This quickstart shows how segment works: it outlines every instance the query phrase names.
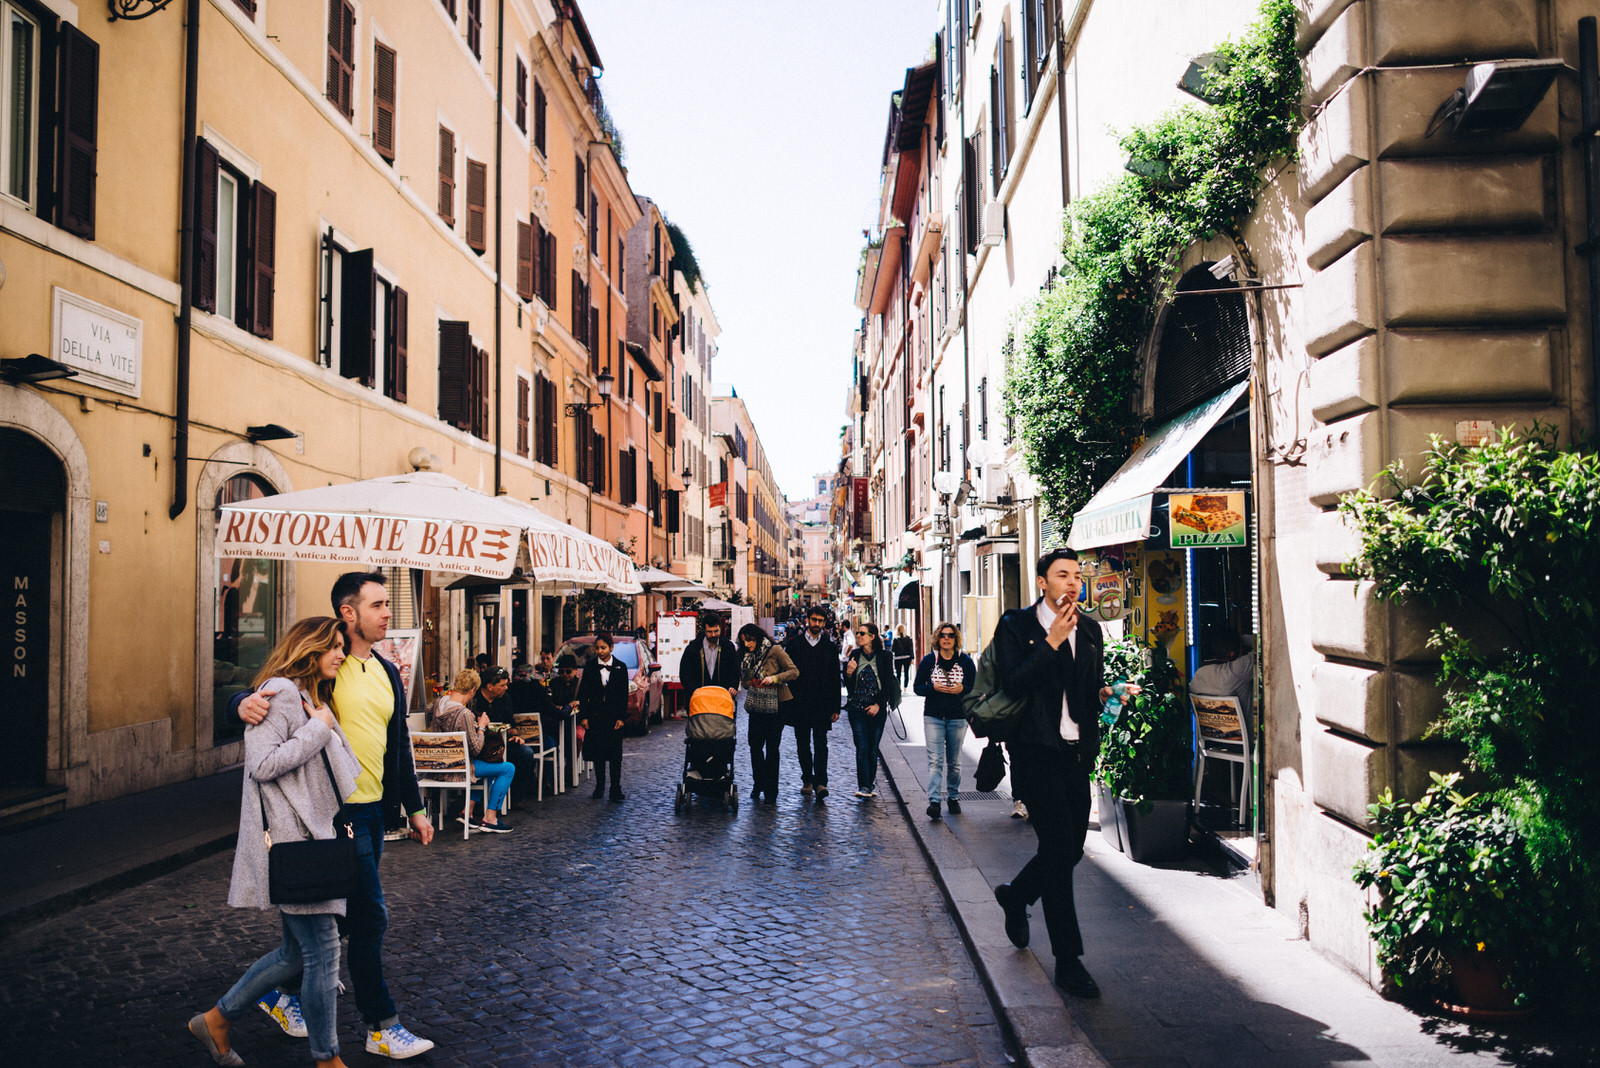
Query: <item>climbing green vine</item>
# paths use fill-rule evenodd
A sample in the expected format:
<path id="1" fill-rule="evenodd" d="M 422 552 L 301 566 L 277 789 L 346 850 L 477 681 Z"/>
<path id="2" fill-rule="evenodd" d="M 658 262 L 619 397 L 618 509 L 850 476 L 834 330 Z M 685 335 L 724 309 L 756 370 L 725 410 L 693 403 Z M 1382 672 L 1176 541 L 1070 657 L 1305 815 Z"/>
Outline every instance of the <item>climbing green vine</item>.
<path id="1" fill-rule="evenodd" d="M 1125 174 L 1113 184 L 1074 203 L 1067 212 L 1063 269 L 1052 285 L 1042 292 L 1019 326 L 1007 379 L 1006 407 L 1019 432 L 1028 468 L 1040 482 L 1045 516 L 1063 518 L 1077 510 L 1129 455 L 1142 428 L 1131 400 L 1144 374 L 1139 357 L 1176 259 L 1192 244 L 1220 233 L 1235 234 L 1269 177 L 1265 169 L 1275 159 L 1294 156 L 1303 82 L 1295 46 L 1296 16 L 1294 0 L 1264 0 L 1258 20 L 1237 40 L 1220 45 L 1205 85 L 1214 105 L 1187 105 L 1126 133 L 1120 143 L 1153 177 Z"/>

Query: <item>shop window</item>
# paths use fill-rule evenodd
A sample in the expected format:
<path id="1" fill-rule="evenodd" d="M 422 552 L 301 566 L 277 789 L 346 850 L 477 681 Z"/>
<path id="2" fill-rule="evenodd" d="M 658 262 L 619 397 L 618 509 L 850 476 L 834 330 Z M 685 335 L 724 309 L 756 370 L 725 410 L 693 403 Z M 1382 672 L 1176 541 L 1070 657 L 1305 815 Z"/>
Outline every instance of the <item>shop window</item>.
<path id="1" fill-rule="evenodd" d="M 245 728 L 241 721 L 227 710 L 230 697 L 239 690 L 249 688 L 280 635 L 278 600 L 283 565 L 276 561 L 252 558 L 219 558 L 216 563 L 214 615 L 213 680 L 214 694 L 213 743 L 219 745 L 241 739 Z M 218 493 L 216 507 L 275 495 L 276 490 L 256 475 L 242 474 L 229 479 Z"/>
<path id="2" fill-rule="evenodd" d="M 1203 293 L 1186 297 L 1180 295 L 1190 290 L 1213 290 L 1231 287 L 1232 283 L 1217 280 L 1210 272 L 1208 262 L 1183 274 L 1164 319 L 1157 356 L 1152 415 L 1158 423 L 1174 417 L 1249 375 L 1253 351 L 1245 299 L 1242 293 Z"/>

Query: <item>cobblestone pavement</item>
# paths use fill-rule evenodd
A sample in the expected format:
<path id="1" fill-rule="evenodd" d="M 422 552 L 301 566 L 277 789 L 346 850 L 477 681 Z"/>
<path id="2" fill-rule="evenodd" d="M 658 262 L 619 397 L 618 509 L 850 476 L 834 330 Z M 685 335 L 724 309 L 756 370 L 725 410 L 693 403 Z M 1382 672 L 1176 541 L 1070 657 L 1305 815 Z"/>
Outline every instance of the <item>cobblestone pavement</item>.
<path id="1" fill-rule="evenodd" d="M 892 796 L 857 802 L 848 785 L 819 807 L 801 799 L 791 735 L 785 737 L 781 799 L 776 805 L 742 803 L 736 815 L 698 800 L 688 814 L 673 815 L 672 797 L 682 760 L 682 726 L 673 722 L 628 743 L 624 763 L 625 803 L 593 801 L 587 784 L 515 816 L 515 832 L 461 840 L 459 824 L 443 830 L 430 847 L 393 843 L 382 864 L 391 911 L 386 973 L 405 1022 L 439 1047 L 413 1063 L 440 1065 L 897 1065 L 1006 1065 L 1011 1059 L 971 962 Z M 277 913 L 228 909 L 225 903 L 231 851 L 0 940 L 0 1059 L 9 1064 L 196 1066 L 209 1062 L 184 1029 L 188 1016 L 208 1006 L 278 937 Z M 283 1036 L 263 1014 L 235 1027 L 235 1045 L 251 1066 L 305 1065 L 307 1044 Z M 340 1001 L 341 1052 L 351 1065 L 388 1063 L 365 1053 L 352 997 Z M 831 750 L 836 786 L 853 779 L 849 732 L 834 730 Z M 741 739 L 738 768 L 741 791 L 749 790 L 748 756 Z"/>

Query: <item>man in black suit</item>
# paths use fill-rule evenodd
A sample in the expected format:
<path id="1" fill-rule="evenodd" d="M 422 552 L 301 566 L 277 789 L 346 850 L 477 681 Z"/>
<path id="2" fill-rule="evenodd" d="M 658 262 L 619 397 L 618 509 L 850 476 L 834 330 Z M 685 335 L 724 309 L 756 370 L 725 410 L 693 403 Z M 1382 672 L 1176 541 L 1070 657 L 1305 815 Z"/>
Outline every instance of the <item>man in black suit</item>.
<path id="1" fill-rule="evenodd" d="M 794 698 L 781 708 L 785 723 L 794 728 L 802 781 L 802 795 L 824 801 L 829 794 L 828 751 L 828 732 L 840 716 L 841 702 L 840 649 L 830 636 L 826 610 L 819 605 L 808 609 L 805 628 L 793 632 L 783 645 L 800 675 L 788 685 Z"/>
<path id="2" fill-rule="evenodd" d="M 724 687 L 736 698 L 740 682 L 740 658 L 732 641 L 724 636 L 724 626 L 722 618 L 714 612 L 702 612 L 697 620 L 702 633 L 687 644 L 680 659 L 680 679 L 685 707 L 695 691 L 703 686 L 714 685 Z"/>
<path id="3" fill-rule="evenodd" d="M 1055 982 L 1069 993 L 1086 998 L 1099 997 L 1099 988 L 1080 960 L 1083 948 L 1072 888 L 1073 868 L 1082 857 L 1090 809 L 1090 776 L 1099 747 L 1099 709 L 1110 691 L 1103 684 L 1103 639 L 1098 622 L 1078 613 L 1077 602 L 1084 582 L 1075 550 L 1062 548 L 1043 554 L 1035 570 L 1040 599 L 1031 606 L 1006 612 L 994 632 L 1000 682 L 1007 694 L 1028 701 L 1009 743 L 1013 792 L 1026 804 L 1039 849 L 1011 882 L 995 887 L 995 895 L 1005 914 L 1005 931 L 1015 946 L 1025 947 L 1029 941 L 1028 906 L 1040 899 L 1057 966 Z"/>

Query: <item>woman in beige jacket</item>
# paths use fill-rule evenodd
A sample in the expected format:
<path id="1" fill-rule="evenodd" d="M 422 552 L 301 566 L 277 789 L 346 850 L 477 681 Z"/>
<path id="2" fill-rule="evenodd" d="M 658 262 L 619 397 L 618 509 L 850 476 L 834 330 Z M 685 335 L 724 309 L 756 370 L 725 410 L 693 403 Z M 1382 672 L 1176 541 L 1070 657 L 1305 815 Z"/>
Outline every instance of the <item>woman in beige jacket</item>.
<path id="1" fill-rule="evenodd" d="M 747 714 L 747 733 L 753 777 L 752 800 L 776 802 L 779 774 L 779 750 L 783 729 L 780 705 L 793 699 L 787 683 L 798 677 L 798 671 L 782 646 L 775 643 L 764 629 L 752 622 L 739 630 L 741 653 L 740 674 L 744 692 L 744 707 Z"/>

